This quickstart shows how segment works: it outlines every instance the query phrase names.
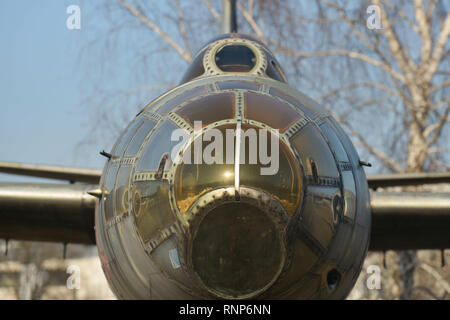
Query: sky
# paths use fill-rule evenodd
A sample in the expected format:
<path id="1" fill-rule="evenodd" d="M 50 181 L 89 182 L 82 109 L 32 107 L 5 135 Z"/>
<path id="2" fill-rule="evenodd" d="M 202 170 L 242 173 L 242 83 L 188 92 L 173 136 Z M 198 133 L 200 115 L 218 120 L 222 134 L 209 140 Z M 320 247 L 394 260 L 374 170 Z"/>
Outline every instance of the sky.
<path id="1" fill-rule="evenodd" d="M 86 78 L 88 65 L 80 63 L 80 48 L 87 43 L 92 35 L 88 26 L 101 23 L 101 21 L 87 21 L 92 18 L 93 2 L 73 0 L 69 1 L 51 0 L 35 1 L 27 0 L 1 0 L 0 5 L 0 132 L 0 161 L 93 168 L 103 168 L 105 159 L 98 154 L 99 150 L 111 148 L 113 141 L 108 145 L 94 142 L 80 149 L 76 146 L 81 142 L 92 125 L 88 117 L 92 116 L 86 109 L 86 88 L 94 85 L 95 77 Z M 66 22 L 70 15 L 65 11 L 71 4 L 80 6 L 81 19 L 80 30 L 67 29 Z M 0 182 L 48 182 L 42 179 L 0 174 Z M 114 79 L 106 86 L 111 90 L 125 86 L 120 80 Z"/>
<path id="2" fill-rule="evenodd" d="M 80 139 L 79 134 L 85 124 L 85 116 L 78 107 L 80 99 L 79 85 L 81 74 L 77 66 L 77 54 L 74 43 L 79 42 L 85 30 L 69 30 L 66 26 L 66 19 L 70 16 L 66 13 L 67 1 L 46 0 L 45 5 L 40 1 L 0 1 L 0 40 L 2 44 L 0 54 L 0 161 L 72 166 L 100 167 L 103 162 L 93 160 L 88 163 L 82 163 L 80 158 L 74 155 L 74 147 Z M 0 180 L 5 181 L 17 180 L 10 175 L 1 175 Z M 77 4 L 76 0 L 71 3 Z"/>

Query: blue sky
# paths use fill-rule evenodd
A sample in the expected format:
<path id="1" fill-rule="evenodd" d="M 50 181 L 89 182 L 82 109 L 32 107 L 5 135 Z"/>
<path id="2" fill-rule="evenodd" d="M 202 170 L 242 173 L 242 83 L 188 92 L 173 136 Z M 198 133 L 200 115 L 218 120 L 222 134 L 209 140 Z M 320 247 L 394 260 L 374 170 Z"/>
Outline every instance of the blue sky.
<path id="1" fill-rule="evenodd" d="M 80 86 L 82 71 L 77 65 L 78 55 L 77 45 L 86 34 L 86 30 L 70 30 L 66 28 L 66 20 L 68 16 L 66 9 L 69 4 L 77 4 L 77 1 L 66 1 L 46 0 L 44 6 L 42 1 L 0 1 L 0 39 L 2 46 L 0 53 L 0 160 L 45 164 L 57 164 L 71 166 L 102 167 L 103 158 L 92 159 L 87 163 L 83 161 L 83 156 L 76 155 L 75 146 L 80 141 L 80 132 L 86 125 L 85 113 L 79 107 L 81 99 Z M 10 175 L 0 175 L 2 181 L 17 181 Z"/>
<path id="2" fill-rule="evenodd" d="M 98 85 L 96 63 L 82 63 L 81 52 L 94 35 L 92 26 L 98 27 L 103 21 L 95 13 L 96 2 L 47 0 L 43 1 L 20 0 L 20 1 L 5 0 L 0 2 L 0 39 L 1 43 L 0 60 L 0 161 L 97 168 L 103 168 L 104 158 L 97 153 L 103 149 L 108 150 L 115 141 L 94 141 L 80 148 L 76 146 L 86 137 L 92 126 L 90 107 L 86 101 L 87 89 Z M 127 89 L 126 81 L 120 79 L 129 79 L 126 69 L 119 65 L 116 71 L 120 76 L 112 77 L 103 87 L 110 91 Z M 67 7 L 74 4 L 81 7 L 81 30 L 69 30 L 65 24 L 69 16 L 66 12 Z M 0 174 L 0 181 L 20 182 L 24 181 L 45 182 L 48 180 Z M 127 60 L 124 52 L 123 61 Z M 130 114 L 129 119 L 133 118 L 134 114 Z M 147 102 L 152 99 L 146 98 Z"/>

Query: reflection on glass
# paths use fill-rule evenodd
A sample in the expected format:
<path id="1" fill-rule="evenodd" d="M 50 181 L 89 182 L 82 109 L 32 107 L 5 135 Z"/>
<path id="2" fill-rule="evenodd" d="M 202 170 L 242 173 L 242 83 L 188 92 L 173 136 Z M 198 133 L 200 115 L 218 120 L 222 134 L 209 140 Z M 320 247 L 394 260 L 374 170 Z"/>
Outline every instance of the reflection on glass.
<path id="1" fill-rule="evenodd" d="M 115 187 L 115 209 L 114 211 L 116 216 L 127 212 L 129 207 L 128 202 L 128 197 L 129 183 L 131 171 L 131 166 L 127 166 L 121 165 L 118 172 Z"/>
<path id="2" fill-rule="evenodd" d="M 336 194 L 340 194 L 338 188 L 327 187 L 309 186 L 302 214 L 302 224 L 305 230 L 306 230 L 325 248 L 327 247 L 333 235 L 334 229 L 334 219 L 333 200 Z"/>
<path id="3" fill-rule="evenodd" d="M 333 127 L 335 132 L 337 135 L 347 153 L 348 157 L 350 158 L 350 162 L 354 162 L 357 164 L 359 160 L 358 154 L 353 144 L 350 139 L 339 124 L 334 118 L 330 117 L 328 119 L 331 127 Z"/>
<path id="4" fill-rule="evenodd" d="M 245 153 L 241 152 L 245 157 L 245 161 L 241 161 L 240 168 L 240 185 L 249 187 L 262 189 L 270 194 L 279 201 L 290 215 L 294 215 L 300 202 L 302 189 L 300 169 L 295 159 L 286 145 L 277 139 L 279 156 L 270 153 L 277 149 L 272 149 L 270 133 L 265 131 L 267 144 L 267 153 L 273 164 L 262 164 L 260 160 L 260 155 L 266 151 L 259 150 L 260 146 L 259 133 L 257 129 L 256 142 L 249 142 L 249 138 L 243 141 L 245 148 Z M 278 171 L 273 175 L 265 175 L 261 174 L 261 168 L 274 165 L 274 161 L 278 161 Z M 256 152 L 258 156 L 258 163 L 252 164 L 250 152 Z M 255 129 L 248 125 L 244 125 L 242 130 Z M 258 145 L 258 149 L 252 149 L 251 145 Z"/>
<path id="5" fill-rule="evenodd" d="M 235 110 L 234 94 L 230 92 L 225 93 L 213 94 L 194 101 L 180 108 L 176 113 L 193 126 L 195 121 L 202 121 L 202 125 L 206 126 L 217 121 L 234 118 Z"/>
<path id="6" fill-rule="evenodd" d="M 139 128 L 126 149 L 125 156 L 134 155 L 137 153 L 145 138 L 148 134 L 153 128 L 156 124 L 154 121 L 150 120 L 146 120 Z"/>
<path id="7" fill-rule="evenodd" d="M 225 141 L 222 145 L 222 164 L 215 163 L 211 164 L 206 164 L 203 160 L 203 152 L 196 152 L 195 156 L 200 156 L 202 159 L 197 158 L 196 162 L 194 158 L 194 147 L 191 145 L 189 156 L 185 156 L 185 159 L 190 159 L 190 164 L 186 163 L 179 165 L 175 174 L 175 196 L 178 207 L 181 213 L 186 213 L 190 206 L 202 195 L 207 192 L 217 188 L 234 186 L 234 157 L 232 164 L 226 164 L 226 155 L 227 149 Z M 216 128 L 222 132 L 223 137 L 226 137 L 225 129 L 235 129 L 235 125 L 227 125 Z M 211 143 L 210 141 L 203 141 L 201 150 L 205 150 L 205 147 Z M 211 152 L 212 156 L 216 157 L 215 152 Z M 231 151 L 234 153 L 234 146 Z M 233 147 L 234 145 L 234 137 L 233 139 Z"/>
<path id="8" fill-rule="evenodd" d="M 177 238 L 173 235 L 172 235 L 162 241 L 151 253 L 152 260 L 157 262 L 158 266 L 174 281 L 176 281 L 182 284 L 186 284 L 186 279 L 185 274 L 180 267 L 180 255 L 177 249 Z"/>
<path id="9" fill-rule="evenodd" d="M 301 280 L 314 265 L 317 261 L 318 257 L 303 241 L 297 238 L 295 240 L 292 258 L 290 265 L 284 276 L 280 280 L 280 281 L 276 287 L 276 291 L 274 291 L 274 294 L 281 293 L 288 291 L 288 289 L 292 287 Z"/>
<path id="10" fill-rule="evenodd" d="M 176 96 L 170 100 L 167 101 L 156 111 L 160 114 L 165 115 L 183 103 L 197 96 L 203 95 L 207 92 L 205 86 L 199 86 L 201 87 L 196 87 L 188 90 Z"/>
<path id="11" fill-rule="evenodd" d="M 114 266 L 111 270 L 113 274 L 113 277 L 118 278 L 122 285 L 126 279 L 131 279 L 135 280 L 134 276 L 135 274 L 131 267 L 130 263 L 125 263 L 117 264 L 117 261 L 121 261 L 125 262 L 127 261 L 123 251 L 121 250 L 115 250 L 113 254 L 114 254 L 114 258 L 110 263 L 114 264 Z M 106 229 L 106 233 L 108 240 L 108 248 L 122 248 L 123 246 L 121 240 L 118 236 L 118 227 L 119 226 L 115 225 Z M 126 294 L 138 294 L 134 291 L 134 287 L 129 287 L 121 286 L 120 290 Z"/>
<path id="12" fill-rule="evenodd" d="M 355 216 L 356 204 L 356 191 L 355 184 L 353 176 L 353 173 L 350 171 L 343 171 L 342 174 L 342 178 L 344 186 L 344 216 L 349 218 L 353 220 Z"/>
<path id="13" fill-rule="evenodd" d="M 285 100 L 301 110 L 305 114 L 312 119 L 313 119 L 320 114 L 314 109 L 307 107 L 303 104 L 300 103 L 298 99 L 293 97 L 279 89 L 273 87 L 269 90 L 270 94 Z"/>
<path id="14" fill-rule="evenodd" d="M 197 55 L 189 66 L 182 79 L 180 82 L 180 84 L 190 81 L 195 78 L 202 75 L 205 72 L 203 64 L 203 58 L 206 51 L 206 49 L 205 49 Z"/>
<path id="15" fill-rule="evenodd" d="M 105 179 L 104 186 L 106 197 L 104 197 L 105 209 L 105 220 L 107 221 L 111 218 L 113 217 L 114 207 L 113 209 L 114 202 L 113 204 L 114 190 L 114 185 L 118 168 L 116 165 L 111 165 L 113 166 L 109 166 L 107 174 Z"/>
<path id="16" fill-rule="evenodd" d="M 169 199 L 169 186 L 167 181 L 141 181 L 133 183 L 132 194 L 133 211 L 138 232 L 143 242 L 145 243 L 155 237 L 164 229 L 173 224 L 175 220 L 170 208 Z"/>
<path id="17" fill-rule="evenodd" d="M 241 297 L 259 290 L 268 285 L 276 275 L 284 259 L 281 252 L 280 238 L 275 225 L 268 216 L 258 208 L 243 202 L 232 202 L 214 208 L 204 217 L 195 234 L 192 244 L 191 258 L 193 268 L 200 278 L 205 286 L 228 297 Z"/>
<path id="18" fill-rule="evenodd" d="M 114 156 L 122 157 L 125 149 L 128 144 L 129 143 L 131 138 L 135 133 L 138 127 L 143 123 L 144 119 L 142 116 L 138 118 L 127 128 L 119 139 L 112 152 Z"/>
<path id="19" fill-rule="evenodd" d="M 277 99 L 274 99 L 266 95 L 252 92 L 245 93 L 245 118 L 258 121 L 266 124 L 273 128 L 278 129 L 283 132 L 300 119 L 301 115 L 293 108 Z"/>
<path id="20" fill-rule="evenodd" d="M 216 83 L 220 90 L 239 89 L 250 90 L 257 91 L 259 90 L 259 86 L 255 81 L 255 83 L 239 81 L 223 81 L 223 82 Z"/>
<path id="21" fill-rule="evenodd" d="M 312 167 L 307 165 L 309 158 L 314 161 L 318 175 L 328 177 L 339 177 L 339 173 L 337 167 L 334 156 L 330 150 L 328 145 L 318 130 L 312 124 L 308 124 L 297 133 L 296 135 L 291 138 L 291 142 L 298 153 L 308 176 L 313 176 Z"/>
<path id="22" fill-rule="evenodd" d="M 166 120 L 159 128 L 158 127 L 148 141 L 142 152 L 137 168 L 137 172 L 145 170 L 157 170 L 159 166 L 160 161 L 163 155 L 168 152 L 170 157 L 173 148 L 180 144 L 179 140 L 175 141 L 172 141 L 171 136 L 173 131 L 177 129 L 182 130 L 179 128 L 169 120 Z"/>
<path id="23" fill-rule="evenodd" d="M 331 127 L 330 127 L 328 123 L 323 123 L 320 127 L 322 131 L 330 143 L 336 155 L 338 161 L 348 162 L 348 159 L 347 154 L 344 149 L 342 144 L 336 134 Z"/>
<path id="24" fill-rule="evenodd" d="M 286 79 L 283 72 L 275 59 L 270 57 L 270 55 L 266 50 L 267 59 L 268 57 L 268 63 L 266 71 L 267 76 L 268 76 L 273 79 L 286 83 Z"/>

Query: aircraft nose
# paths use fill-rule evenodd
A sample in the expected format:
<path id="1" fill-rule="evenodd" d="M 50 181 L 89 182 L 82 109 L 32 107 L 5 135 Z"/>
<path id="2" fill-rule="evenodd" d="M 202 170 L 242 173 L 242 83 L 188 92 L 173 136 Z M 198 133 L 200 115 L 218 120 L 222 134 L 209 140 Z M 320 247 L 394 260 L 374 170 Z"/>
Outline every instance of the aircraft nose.
<path id="1" fill-rule="evenodd" d="M 267 193 L 259 190 L 248 188 L 242 188 L 239 200 L 235 198 L 234 188 L 225 188 L 212 191 L 203 196 L 191 222 L 191 238 L 188 244 L 191 267 L 194 272 L 207 291 L 220 298 L 235 299 L 251 298 L 262 293 L 270 287 L 277 279 L 284 266 L 286 253 L 285 242 L 285 235 L 286 225 L 285 212 L 279 202 Z"/>
<path id="2" fill-rule="evenodd" d="M 176 167 L 173 180 L 174 203 L 179 211 L 179 217 L 188 228 L 185 255 L 191 274 L 207 292 L 217 298 L 236 299 L 254 298 L 262 295 L 277 280 L 285 265 L 286 255 L 286 234 L 288 222 L 297 213 L 302 195 L 302 177 L 298 163 L 293 152 L 286 143 L 281 140 L 277 134 L 254 125 L 239 122 L 222 124 L 204 130 L 193 139 L 175 158 Z"/>

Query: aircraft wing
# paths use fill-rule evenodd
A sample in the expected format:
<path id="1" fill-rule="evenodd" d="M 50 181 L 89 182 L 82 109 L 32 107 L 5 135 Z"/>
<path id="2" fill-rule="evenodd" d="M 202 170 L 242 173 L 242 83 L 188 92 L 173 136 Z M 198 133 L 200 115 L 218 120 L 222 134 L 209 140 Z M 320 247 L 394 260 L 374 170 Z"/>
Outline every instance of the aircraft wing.
<path id="1" fill-rule="evenodd" d="M 52 166 L 16 163 L 4 162 L 0 162 L 0 173 L 6 173 L 29 176 L 64 180 L 72 182 L 80 182 L 92 184 L 97 184 L 100 179 L 102 171 L 98 169 L 74 168 L 58 166 Z M 450 172 L 444 173 L 416 173 L 394 174 L 388 174 L 368 175 L 367 178 L 369 188 L 376 189 L 380 187 L 387 187 L 400 186 L 445 183 L 450 183 Z"/>
<path id="2" fill-rule="evenodd" d="M 372 217 L 372 224 L 370 250 L 397 250 L 420 249 L 439 249 L 450 248 L 450 193 L 418 192 L 383 192 L 371 191 L 370 202 Z M 415 186 L 429 184 L 450 183 L 450 173 L 418 173 L 367 175 L 368 187 L 375 190 L 379 188 L 401 186 Z"/>
<path id="3" fill-rule="evenodd" d="M 98 185 L 78 184 L 44 184 L 0 183 L 0 238 L 36 241 L 49 241 L 69 243 L 95 244 L 94 221 L 96 198 L 87 191 L 98 189 Z M 450 247 L 450 193 L 413 192 L 385 192 L 371 191 L 372 224 L 370 250 L 442 249 Z M 0 163 L 0 172 L 4 172 L 72 181 L 98 183 L 101 174 L 100 170 L 28 165 Z M 369 188 L 374 189 L 387 186 L 424 184 L 450 182 L 450 173 L 442 174 L 416 174 L 368 176 Z"/>
<path id="4" fill-rule="evenodd" d="M 5 173 L 45 178 L 70 181 L 71 182 L 81 182 L 91 184 L 97 184 L 99 183 L 102 171 L 98 169 L 74 168 L 58 166 L 52 166 L 28 164 L 18 163 L 0 162 L 0 172 Z"/>
<path id="5" fill-rule="evenodd" d="M 397 250 L 420 249 L 441 249 L 450 248 L 450 193 L 440 193 L 420 192 L 416 193 L 400 192 L 371 192 L 370 202 L 372 215 L 372 224 L 370 250 Z"/>
<path id="6" fill-rule="evenodd" d="M 450 172 L 445 172 L 443 173 L 411 173 L 391 174 L 387 174 L 367 175 L 367 181 L 370 189 L 375 189 L 382 187 L 409 186 L 414 186 L 428 184 L 446 183 L 450 183 Z"/>
<path id="7" fill-rule="evenodd" d="M 5 183 L 0 183 L 0 239 L 39 241 L 46 241 L 66 243 L 95 244 L 94 222 L 95 204 L 96 198 L 86 193 L 92 189 L 96 189 L 95 185 L 46 184 Z"/>

